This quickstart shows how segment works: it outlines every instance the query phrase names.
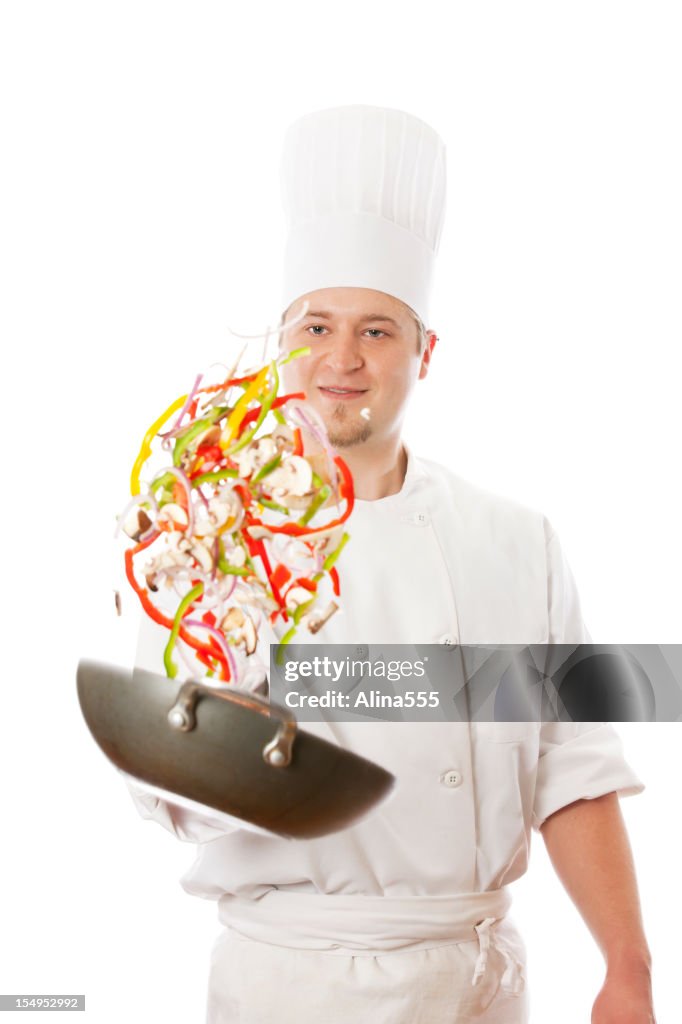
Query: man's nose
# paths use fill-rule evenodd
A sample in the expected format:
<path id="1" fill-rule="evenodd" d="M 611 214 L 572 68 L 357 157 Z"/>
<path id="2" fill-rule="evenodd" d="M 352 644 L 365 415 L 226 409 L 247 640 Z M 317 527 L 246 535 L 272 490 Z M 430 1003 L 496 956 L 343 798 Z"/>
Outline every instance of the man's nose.
<path id="1" fill-rule="evenodd" d="M 327 363 L 332 370 L 342 373 L 347 373 L 362 367 L 363 359 L 360 340 L 352 330 L 342 330 L 335 333 L 327 355 Z"/>

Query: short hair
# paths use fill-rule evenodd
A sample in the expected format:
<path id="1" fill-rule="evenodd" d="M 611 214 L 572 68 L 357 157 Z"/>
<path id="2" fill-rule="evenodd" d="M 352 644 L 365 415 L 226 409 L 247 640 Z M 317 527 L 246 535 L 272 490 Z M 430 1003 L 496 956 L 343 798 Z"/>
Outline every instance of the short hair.
<path id="1" fill-rule="evenodd" d="M 418 338 L 418 347 L 417 351 L 420 356 L 426 346 L 427 338 L 427 330 L 421 318 L 409 307 L 408 308 L 417 326 Z"/>

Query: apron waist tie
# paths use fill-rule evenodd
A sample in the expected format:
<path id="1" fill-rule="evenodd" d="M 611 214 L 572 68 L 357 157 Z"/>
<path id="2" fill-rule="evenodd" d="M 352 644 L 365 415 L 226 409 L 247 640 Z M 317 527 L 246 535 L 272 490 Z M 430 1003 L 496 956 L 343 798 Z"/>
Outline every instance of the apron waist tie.
<path id="1" fill-rule="evenodd" d="M 279 946 L 351 956 L 375 956 L 394 951 L 423 949 L 462 942 L 478 941 L 479 951 L 471 983 L 475 986 L 485 973 L 491 944 L 498 950 L 507 964 L 501 983 L 505 990 L 517 993 L 523 990 L 522 964 L 495 938 L 493 926 L 507 915 L 512 900 L 506 888 L 478 893 L 402 898 L 296 892 L 273 888 L 255 900 L 225 893 L 217 903 L 221 922 L 242 937 Z"/>
<path id="2" fill-rule="evenodd" d="M 495 942 L 495 947 L 504 958 L 506 965 L 504 973 L 501 979 L 501 987 L 515 995 L 523 991 L 524 985 L 523 966 L 512 953 L 501 944 Z M 472 986 L 476 985 L 481 977 L 485 974 L 491 942 L 491 928 L 495 923 L 497 919 L 493 918 L 488 918 L 474 926 L 479 939 L 479 951 L 472 979 Z"/>

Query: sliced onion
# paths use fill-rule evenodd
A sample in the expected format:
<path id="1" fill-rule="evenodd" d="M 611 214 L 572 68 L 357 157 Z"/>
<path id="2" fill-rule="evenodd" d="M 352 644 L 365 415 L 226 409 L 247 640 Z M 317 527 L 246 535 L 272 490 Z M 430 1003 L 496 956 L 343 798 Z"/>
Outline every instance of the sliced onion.
<path id="1" fill-rule="evenodd" d="M 180 424 L 185 414 L 189 408 L 195 396 L 204 375 L 199 374 L 196 378 L 193 386 L 182 409 L 177 418 L 171 430 L 175 430 Z"/>
<path id="2" fill-rule="evenodd" d="M 335 494 L 338 490 L 338 472 L 334 461 L 335 453 L 329 442 L 324 425 L 311 409 L 303 409 L 301 405 L 296 405 L 289 411 L 299 418 L 301 423 L 319 443 L 326 454 L 329 466 L 330 478 Z"/>
<path id="3" fill-rule="evenodd" d="M 183 626 L 194 628 L 202 628 L 208 631 L 216 639 L 228 662 L 233 683 L 236 684 L 239 676 L 236 661 L 222 632 L 216 628 L 200 620 L 192 619 L 183 619 Z"/>

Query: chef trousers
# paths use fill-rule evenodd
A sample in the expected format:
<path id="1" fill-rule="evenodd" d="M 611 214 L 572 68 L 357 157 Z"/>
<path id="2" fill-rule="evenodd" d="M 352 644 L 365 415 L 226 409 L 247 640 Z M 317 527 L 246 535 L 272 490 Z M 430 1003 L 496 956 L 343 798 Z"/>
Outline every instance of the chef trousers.
<path id="1" fill-rule="evenodd" d="M 261 928 L 257 940 L 228 925 L 223 929 L 213 946 L 209 978 L 206 1024 L 264 1024 L 267 1020 L 285 1024 L 346 1024 L 351 1020 L 381 1024 L 457 1024 L 474 1021 L 483 1024 L 528 1024 L 528 1001 L 524 975 L 525 951 L 522 939 L 508 917 L 481 920 L 473 932 L 476 938 L 463 941 L 434 940 L 431 946 L 426 940 L 416 948 L 403 946 L 389 949 L 313 949 L 281 944 L 279 934 L 276 942 L 263 941 Z M 238 927 L 249 927 L 251 914 L 240 917 L 238 906 L 236 916 Z M 404 901 L 397 901 L 402 915 Z M 289 937 L 296 938 L 297 926 Z"/>

